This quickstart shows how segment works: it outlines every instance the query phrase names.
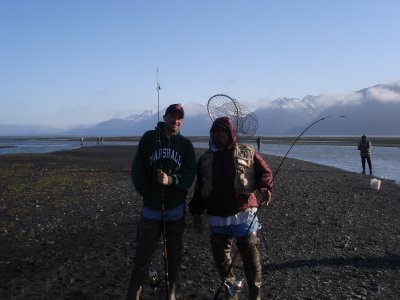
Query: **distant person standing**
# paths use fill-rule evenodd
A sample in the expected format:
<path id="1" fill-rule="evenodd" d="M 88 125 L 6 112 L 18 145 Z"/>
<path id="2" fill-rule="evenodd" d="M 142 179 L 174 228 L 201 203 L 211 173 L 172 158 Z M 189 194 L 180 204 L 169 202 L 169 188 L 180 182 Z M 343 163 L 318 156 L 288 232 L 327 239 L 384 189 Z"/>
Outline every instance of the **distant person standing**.
<path id="1" fill-rule="evenodd" d="M 261 143 L 261 139 L 262 138 L 258 137 L 256 143 L 257 141 L 257 147 L 259 153 L 260 151 Z"/>
<path id="2" fill-rule="evenodd" d="M 80 137 L 80 143 L 82 147 L 84 143 L 84 138 L 82 137 Z"/>
<path id="3" fill-rule="evenodd" d="M 362 166 L 362 170 L 363 168 L 362 174 L 365 174 L 365 161 L 366 159 L 369 167 L 369 171 L 370 175 L 372 175 L 372 171 L 371 154 L 371 149 L 372 145 L 370 141 L 366 139 L 368 138 L 364 134 L 361 138 L 361 140 L 358 145 L 358 149 L 360 152 Z"/>

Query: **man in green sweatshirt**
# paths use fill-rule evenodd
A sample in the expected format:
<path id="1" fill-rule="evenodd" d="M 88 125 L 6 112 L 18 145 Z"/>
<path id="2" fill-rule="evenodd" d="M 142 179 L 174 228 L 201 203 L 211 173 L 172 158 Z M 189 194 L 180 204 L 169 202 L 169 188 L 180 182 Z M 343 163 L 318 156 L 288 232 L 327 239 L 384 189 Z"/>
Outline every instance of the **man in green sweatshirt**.
<path id="1" fill-rule="evenodd" d="M 140 140 L 132 165 L 131 174 L 134 185 L 137 191 L 143 198 L 143 209 L 139 228 L 134 267 L 132 272 L 126 299 L 139 299 L 143 280 L 152 255 L 156 249 L 161 235 L 165 234 L 168 271 L 169 291 L 168 300 L 174 300 L 178 271 L 181 260 L 182 239 L 184 228 L 184 219 L 186 208 L 185 201 L 188 190 L 193 183 L 196 173 L 196 162 L 194 150 L 191 141 L 180 134 L 180 129 L 183 123 L 184 111 L 180 104 L 172 104 L 167 109 L 163 117 L 164 121 L 158 123 L 156 129 L 147 131 Z"/>

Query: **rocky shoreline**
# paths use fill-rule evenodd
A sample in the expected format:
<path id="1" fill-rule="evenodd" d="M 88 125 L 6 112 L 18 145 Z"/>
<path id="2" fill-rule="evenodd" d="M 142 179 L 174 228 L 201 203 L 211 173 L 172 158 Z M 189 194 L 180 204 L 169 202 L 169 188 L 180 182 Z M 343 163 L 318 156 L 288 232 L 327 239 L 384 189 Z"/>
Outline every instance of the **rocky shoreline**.
<path id="1" fill-rule="evenodd" d="M 135 249 L 136 225 L 140 215 L 141 201 L 130 180 L 130 166 L 136 146 L 97 146 L 46 154 L 0 155 L 0 295 L 0 299 L 124 299 Z M 370 189 L 370 177 L 329 167 L 287 158 L 278 174 L 272 204 L 259 210 L 259 216 L 263 225 L 261 250 L 263 258 L 263 299 L 399 299 L 400 293 L 400 186 L 383 179 L 380 191 Z M 192 228 L 192 220 L 188 214 L 185 235 L 184 253 L 178 299 L 211 299 L 220 282 L 212 261 L 207 234 L 199 234 Z M 158 293 L 145 284 L 143 294 L 145 299 L 158 299 Z M 151 270 L 163 271 L 161 253 L 157 251 Z M 282 158 L 266 155 L 266 159 L 274 171 L 278 166 Z M 244 279 L 240 258 L 236 266 L 236 273 Z M 241 298 L 246 299 L 247 291 L 244 287 Z"/>

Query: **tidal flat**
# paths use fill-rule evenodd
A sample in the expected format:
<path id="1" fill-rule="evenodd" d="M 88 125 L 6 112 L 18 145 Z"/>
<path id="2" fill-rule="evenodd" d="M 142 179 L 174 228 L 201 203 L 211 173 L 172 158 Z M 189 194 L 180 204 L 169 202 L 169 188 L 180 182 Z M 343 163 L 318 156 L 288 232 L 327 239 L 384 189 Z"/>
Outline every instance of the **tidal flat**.
<path id="1" fill-rule="evenodd" d="M 97 146 L 44 154 L 17 154 L 0 156 L 0 299 L 124 299 L 135 252 L 137 223 L 140 217 L 142 202 L 130 179 L 131 162 L 137 146 Z M 400 297 L 400 186 L 383 179 L 379 190 L 370 189 L 371 177 L 294 159 L 286 159 L 276 178 L 272 204 L 267 207 L 261 207 L 258 214 L 263 227 L 259 232 L 263 269 L 263 299 L 396 299 Z M 187 214 L 180 282 L 177 292 L 179 299 L 212 299 L 220 281 L 213 264 L 207 233 L 199 234 L 193 229 L 191 216 Z M 158 250 L 149 269 L 155 270 L 163 277 L 162 253 Z M 143 291 L 144 299 L 151 299 L 162 293 L 162 285 L 156 291 L 146 282 Z M 274 172 L 281 161 L 280 157 L 263 155 Z M 234 270 L 239 278 L 244 279 L 242 264 L 239 258 Z M 247 290 L 245 285 L 241 298 L 246 299 Z M 204 149 L 196 149 L 199 156 Z"/>

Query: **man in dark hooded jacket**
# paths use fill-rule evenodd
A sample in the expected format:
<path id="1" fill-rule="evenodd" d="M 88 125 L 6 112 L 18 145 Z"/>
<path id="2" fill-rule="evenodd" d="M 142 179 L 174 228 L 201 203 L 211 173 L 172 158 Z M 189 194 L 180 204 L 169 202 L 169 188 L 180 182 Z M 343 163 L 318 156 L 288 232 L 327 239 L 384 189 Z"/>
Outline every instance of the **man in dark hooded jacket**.
<path id="1" fill-rule="evenodd" d="M 137 191 L 143 198 L 143 207 L 142 216 L 139 226 L 134 268 L 133 268 L 126 299 L 139 299 L 143 280 L 152 255 L 157 248 L 161 234 L 165 231 L 165 238 L 167 251 L 169 290 L 168 300 L 174 300 L 178 272 L 181 260 L 182 240 L 184 229 L 185 201 L 188 190 L 193 183 L 195 176 L 196 161 L 193 146 L 190 140 L 180 135 L 180 128 L 183 122 L 184 112 L 181 104 L 173 104 L 168 107 L 164 116 L 164 122 L 160 122 L 155 130 L 147 131 L 140 140 L 132 165 L 131 173 L 133 182 Z"/>
<path id="2" fill-rule="evenodd" d="M 216 266 L 221 278 L 226 279 L 227 285 L 233 285 L 236 280 L 232 270 L 226 275 L 232 261 L 231 252 L 234 237 L 236 239 L 238 248 L 244 265 L 244 269 L 249 290 L 249 299 L 261 299 L 261 268 L 260 255 L 258 250 L 259 240 L 256 234 L 259 224 L 256 215 L 258 203 L 255 193 L 257 189 L 262 196 L 262 201 L 268 205 L 271 199 L 272 185 L 272 172 L 267 164 L 253 147 L 237 143 L 237 138 L 232 124 L 228 117 L 221 117 L 214 121 L 210 131 L 210 147 L 200 158 L 197 165 L 197 180 L 193 197 L 189 205 L 190 212 L 193 216 L 194 225 L 200 232 L 202 228 L 202 214 L 206 209 L 208 222 L 211 232 L 210 240 L 213 255 Z"/>

